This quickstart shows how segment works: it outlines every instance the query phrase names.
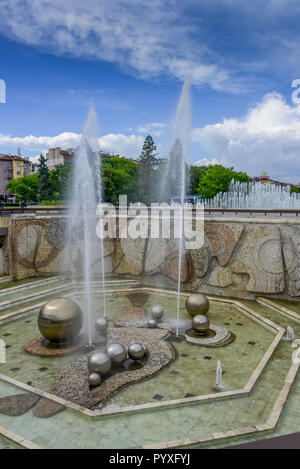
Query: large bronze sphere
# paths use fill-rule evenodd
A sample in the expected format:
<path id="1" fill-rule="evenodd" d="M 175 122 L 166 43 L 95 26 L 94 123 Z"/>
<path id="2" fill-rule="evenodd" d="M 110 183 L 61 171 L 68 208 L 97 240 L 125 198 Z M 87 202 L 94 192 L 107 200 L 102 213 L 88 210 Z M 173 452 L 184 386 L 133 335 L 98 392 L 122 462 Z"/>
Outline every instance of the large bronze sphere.
<path id="1" fill-rule="evenodd" d="M 108 322 L 107 318 L 103 317 L 104 318 L 100 318 L 96 321 L 95 326 L 96 330 L 100 333 L 105 333 L 108 327 Z"/>
<path id="2" fill-rule="evenodd" d="M 134 360 L 138 360 L 144 357 L 145 353 L 145 351 L 142 344 L 140 343 L 131 343 L 128 348 L 128 354 L 130 358 Z"/>
<path id="3" fill-rule="evenodd" d="M 66 343 L 71 342 L 78 334 L 82 326 L 83 318 L 82 312 L 78 304 L 69 298 L 58 298 L 49 301 L 42 306 L 38 318 L 38 326 L 42 335 L 51 342 L 56 343 Z"/>
<path id="4" fill-rule="evenodd" d="M 191 294 L 186 300 L 185 306 L 186 305 L 187 310 L 192 317 L 199 314 L 205 314 L 208 312 L 209 308 L 209 302 L 206 296 L 205 296 L 201 294 Z"/>
<path id="5" fill-rule="evenodd" d="M 111 359 L 107 352 L 94 352 L 88 359 L 88 369 L 90 374 L 95 373 L 97 373 L 101 375 L 105 374 L 109 372 L 111 368 Z"/>
<path id="6" fill-rule="evenodd" d="M 192 327 L 195 332 L 200 335 L 206 335 L 210 325 L 210 321 L 208 319 L 206 315 L 199 314 L 195 316 L 194 316 L 192 320 Z"/>
<path id="7" fill-rule="evenodd" d="M 154 320 L 160 320 L 162 317 L 164 313 L 164 308 L 160 305 L 155 305 L 151 307 L 150 312 L 151 315 Z"/>
<path id="8" fill-rule="evenodd" d="M 120 366 L 127 357 L 127 352 L 122 344 L 118 343 L 111 343 L 107 349 L 107 352 L 111 359 L 113 363 Z"/>

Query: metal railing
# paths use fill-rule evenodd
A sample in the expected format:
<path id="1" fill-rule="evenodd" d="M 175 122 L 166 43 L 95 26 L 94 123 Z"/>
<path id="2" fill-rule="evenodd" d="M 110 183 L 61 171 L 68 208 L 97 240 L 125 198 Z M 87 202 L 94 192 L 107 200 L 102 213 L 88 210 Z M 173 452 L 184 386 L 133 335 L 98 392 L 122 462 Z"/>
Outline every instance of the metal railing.
<path id="1" fill-rule="evenodd" d="M 66 212 L 66 207 L 56 206 L 58 207 L 37 207 L 34 206 L 30 207 L 26 207 L 22 208 L 17 207 L 9 208 L 0 208 L 0 217 L 5 217 L 13 215 L 20 215 L 24 214 L 31 215 L 46 215 L 57 214 L 61 215 Z"/>
<path id="2" fill-rule="evenodd" d="M 242 214 L 248 214 L 251 216 L 257 214 L 262 214 L 266 216 L 268 215 L 277 214 L 281 216 L 286 215 L 293 215 L 297 216 L 300 214 L 300 210 L 296 209 L 233 209 L 211 208 L 205 208 L 204 211 L 210 215 L 214 213 L 220 213 L 223 215 L 230 214 L 234 213 L 235 215 Z"/>
<path id="3" fill-rule="evenodd" d="M 257 214 L 266 216 L 271 215 L 280 215 L 278 216 L 290 215 L 299 216 L 300 210 L 296 209 L 273 209 L 269 210 L 263 209 L 236 209 L 214 208 L 205 208 L 204 210 L 205 214 L 211 215 L 214 214 L 228 215 L 233 214 L 237 215 L 242 214 L 247 214 L 250 216 Z M 61 215 L 65 214 L 67 210 L 67 206 L 52 206 L 48 207 L 36 206 L 31 207 L 17 208 L 0 208 L 0 217 L 15 215 L 20 215 L 24 214 L 31 215 Z M 117 212 L 119 207 L 116 207 Z M 196 210 L 194 207 L 192 211 Z"/>

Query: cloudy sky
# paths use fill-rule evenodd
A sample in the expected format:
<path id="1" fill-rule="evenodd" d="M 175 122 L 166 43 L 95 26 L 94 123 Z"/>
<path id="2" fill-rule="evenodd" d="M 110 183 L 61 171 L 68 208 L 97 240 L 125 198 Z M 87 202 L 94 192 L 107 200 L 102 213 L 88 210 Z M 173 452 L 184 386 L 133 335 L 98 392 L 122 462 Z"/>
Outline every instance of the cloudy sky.
<path id="1" fill-rule="evenodd" d="M 0 0 L 0 79 L 4 80 L 7 88 L 6 103 L 0 104 L 0 152 L 16 153 L 20 146 L 22 155 L 33 157 L 53 146 L 72 147 L 77 146 L 89 105 L 93 102 L 99 117 L 99 142 L 102 149 L 111 150 L 129 157 L 138 157 L 146 134 L 152 133 L 162 157 L 167 155 L 170 144 L 170 129 L 183 81 L 189 76 L 192 82 L 192 116 L 191 143 L 188 158 L 190 163 L 199 161 L 205 164 L 221 162 L 247 172 L 253 176 L 267 170 L 273 178 L 294 182 L 300 181 L 300 106 L 292 101 L 292 81 L 300 77 L 300 2 L 296 0 L 184 0 L 50 0 Z"/>

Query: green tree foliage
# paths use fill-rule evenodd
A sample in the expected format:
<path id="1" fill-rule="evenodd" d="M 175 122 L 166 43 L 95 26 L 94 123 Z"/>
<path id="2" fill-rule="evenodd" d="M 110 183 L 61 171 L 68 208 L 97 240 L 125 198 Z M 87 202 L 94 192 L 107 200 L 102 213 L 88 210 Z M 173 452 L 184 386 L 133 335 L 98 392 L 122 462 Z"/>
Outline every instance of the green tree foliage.
<path id="1" fill-rule="evenodd" d="M 46 163 L 47 161 L 46 157 L 45 157 L 41 154 L 39 159 L 38 166 L 39 191 L 38 192 L 38 200 L 50 200 L 52 195 L 52 186 L 50 176 L 50 172 L 48 167 Z"/>
<path id="2" fill-rule="evenodd" d="M 128 202 L 132 202 L 136 200 L 136 184 L 138 168 L 138 164 L 127 159 L 114 157 L 115 158 L 106 158 L 102 160 L 102 174 L 103 196 L 103 200 L 117 205 L 119 196 L 120 195 L 126 194 L 128 198 Z"/>
<path id="3" fill-rule="evenodd" d="M 32 202 L 36 202 L 38 198 L 39 183 L 38 174 L 31 175 L 26 175 L 20 178 L 12 179 L 8 182 L 6 186 L 10 193 L 16 195 L 16 201 L 18 202 L 23 201 L 27 203 L 31 201 Z"/>
<path id="4" fill-rule="evenodd" d="M 290 193 L 296 192 L 294 193 L 300 193 L 300 187 L 293 185 L 291 185 L 290 188 Z"/>
<path id="5" fill-rule="evenodd" d="M 186 193 L 190 195 L 197 195 L 198 193 L 198 187 L 201 179 L 209 168 L 208 166 L 189 166 L 189 183 L 187 188 Z"/>
<path id="6" fill-rule="evenodd" d="M 50 171 L 51 191 L 53 201 L 54 200 L 66 200 L 67 198 L 68 190 L 71 178 L 71 164 L 64 165 L 59 165 L 54 169 Z"/>
<path id="7" fill-rule="evenodd" d="M 154 175 L 156 170 L 156 166 L 158 162 L 155 144 L 151 135 L 148 135 L 145 139 L 142 151 L 139 159 L 138 180 L 138 197 L 139 201 L 144 203 L 149 206 L 153 200 L 152 193 L 153 195 L 153 189 L 156 184 L 156 181 L 154 181 Z"/>
<path id="8" fill-rule="evenodd" d="M 233 167 L 229 168 L 226 168 L 221 165 L 215 165 L 208 168 L 204 175 L 201 178 L 198 185 L 197 194 L 202 196 L 207 199 L 214 197 L 217 193 L 221 192 L 225 192 L 228 190 L 231 180 L 242 182 L 249 182 L 250 179 L 246 173 L 242 172 L 236 172 Z"/>
<path id="9" fill-rule="evenodd" d="M 104 158 L 101 162 L 103 200 L 118 205 L 119 195 L 127 194 L 128 202 L 140 201 L 147 204 L 158 201 L 166 201 L 170 197 L 180 195 L 180 169 L 183 162 L 182 146 L 180 140 L 176 141 L 169 155 L 169 164 L 159 165 L 155 154 L 156 149 L 152 137 L 148 136 L 145 141 L 139 164 L 125 158 Z M 46 159 L 41 155 L 38 174 L 22 177 L 8 181 L 7 188 L 11 194 L 15 194 L 18 202 L 22 200 L 26 202 L 35 202 L 54 203 L 58 201 L 66 200 L 66 196 L 71 179 L 72 165 L 61 165 L 50 171 L 46 165 Z M 237 172 L 232 168 L 226 168 L 220 165 L 210 166 L 187 166 L 184 162 L 186 178 L 186 193 L 200 195 L 206 198 L 211 198 L 219 192 L 227 191 L 231 180 L 242 182 L 251 181 L 245 172 Z M 159 190 L 163 180 L 170 181 L 163 194 Z M 300 192 L 300 188 L 291 185 L 291 192 Z M 168 171 L 167 180 L 165 172 Z M 164 197 L 159 200 L 160 195 Z"/>

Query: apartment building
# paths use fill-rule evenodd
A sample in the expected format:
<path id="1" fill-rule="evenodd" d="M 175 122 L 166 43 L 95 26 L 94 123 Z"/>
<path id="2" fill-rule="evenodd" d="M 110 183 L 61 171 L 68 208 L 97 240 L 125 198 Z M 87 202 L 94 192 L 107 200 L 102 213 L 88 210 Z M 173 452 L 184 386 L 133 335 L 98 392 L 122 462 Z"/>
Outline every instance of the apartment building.
<path id="1" fill-rule="evenodd" d="M 61 150 L 60 146 L 55 148 L 50 148 L 48 151 L 46 155 L 47 161 L 47 165 L 49 169 L 50 170 L 54 169 L 58 166 L 60 165 L 64 165 L 72 162 L 73 152 L 74 154 L 74 149 Z"/>
<path id="2" fill-rule="evenodd" d="M 32 163 L 29 159 L 14 155 L 0 154 L 0 200 L 7 200 L 12 198 L 6 188 L 6 186 L 9 180 L 32 174 Z"/>
<path id="3" fill-rule="evenodd" d="M 75 150 L 71 148 L 63 150 L 59 147 L 54 148 L 50 148 L 46 155 L 47 161 L 47 165 L 50 170 L 55 169 L 57 166 L 72 163 L 73 157 Z M 98 155 L 101 159 L 106 158 L 119 157 L 119 154 L 116 154 L 110 151 L 98 151 Z"/>

